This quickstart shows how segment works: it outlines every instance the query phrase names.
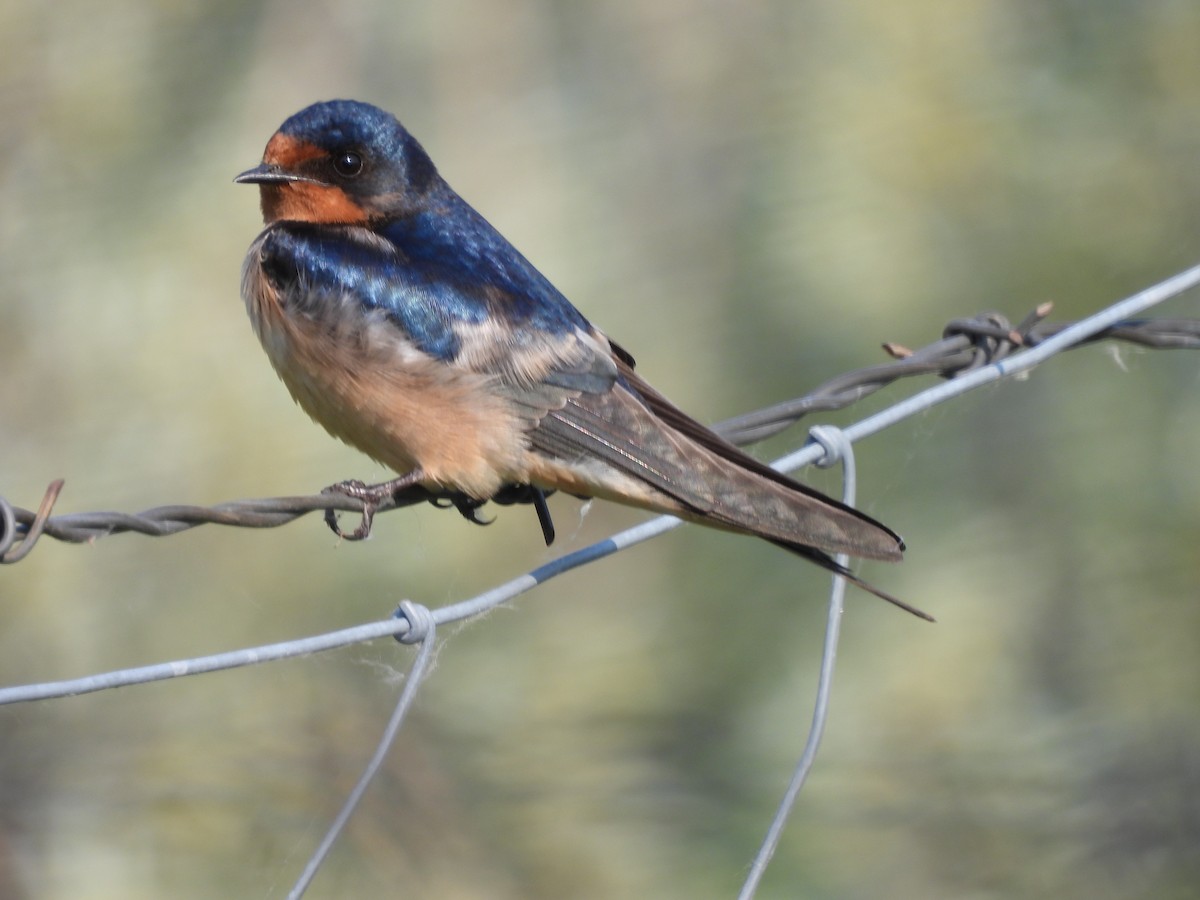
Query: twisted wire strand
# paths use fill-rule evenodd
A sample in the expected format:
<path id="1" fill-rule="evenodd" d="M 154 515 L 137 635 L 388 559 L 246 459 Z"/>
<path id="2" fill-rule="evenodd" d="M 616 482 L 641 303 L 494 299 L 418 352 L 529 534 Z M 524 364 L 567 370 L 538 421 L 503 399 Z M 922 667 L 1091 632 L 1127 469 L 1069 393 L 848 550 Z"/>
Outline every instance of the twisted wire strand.
<path id="1" fill-rule="evenodd" d="M 950 380 L 1004 360 L 1019 350 L 1037 347 L 1079 323 L 1054 323 L 1045 321 L 1053 306 L 1046 302 L 1014 326 L 998 312 L 948 322 L 941 339 L 915 351 L 893 342 L 882 347 L 894 360 L 845 373 L 822 384 L 806 395 L 720 422 L 713 429 L 737 445 L 753 444 L 779 433 L 810 413 L 840 410 L 904 378 L 931 374 Z M 134 514 L 111 511 L 50 515 L 64 483 L 60 479 L 49 486 L 37 511 L 20 508 L 0 496 L 0 563 L 11 564 L 26 558 L 43 535 L 65 542 L 90 543 L 108 535 L 134 533 L 150 536 L 171 535 L 204 524 L 254 528 L 280 527 L 314 511 L 362 512 L 362 500 L 336 493 L 236 500 L 211 506 L 165 505 Z M 1200 320 L 1183 318 L 1140 318 L 1122 320 L 1081 338 L 1073 347 L 1104 340 L 1115 340 L 1155 349 L 1200 349 Z M 440 506 L 455 506 L 465 515 L 474 510 L 461 495 L 414 486 L 380 504 L 377 513 L 427 502 Z M 531 502 L 519 495 L 493 501 L 503 504 Z"/>

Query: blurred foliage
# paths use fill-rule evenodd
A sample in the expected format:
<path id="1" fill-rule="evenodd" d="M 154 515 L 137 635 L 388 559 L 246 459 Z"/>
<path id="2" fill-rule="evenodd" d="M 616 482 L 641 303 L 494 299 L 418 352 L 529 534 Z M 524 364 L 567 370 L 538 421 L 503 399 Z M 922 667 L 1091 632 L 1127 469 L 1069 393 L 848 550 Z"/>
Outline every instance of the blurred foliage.
<path id="1" fill-rule="evenodd" d="M 658 2 L 255 3 L 122 0 L 106 4 L 6 2 L 0 15 L 0 493 L 33 507 L 50 478 L 67 477 L 60 512 L 308 492 L 344 477 L 383 478 L 378 466 L 330 440 L 291 404 L 255 342 L 238 297 L 239 263 L 258 226 L 255 194 L 232 184 L 286 115 L 319 98 L 357 96 L 400 114 L 453 183 L 683 406 L 709 421 L 800 393 L 835 373 L 879 360 L 879 342 L 926 343 L 949 318 L 995 308 L 1017 317 L 1047 298 L 1073 319 L 1196 261 L 1200 229 L 1200 6 L 1175 0 L 1091 3 Z M 760 897 L 1192 897 L 1200 877 L 1200 556 L 1200 415 L 1195 354 L 1095 348 L 1078 351 L 881 435 L 860 449 L 861 505 L 905 533 L 911 550 L 903 567 L 868 566 L 868 576 L 940 617 L 927 627 L 859 594 L 851 598 L 829 732 L 814 775 Z M 313 896 L 579 898 L 732 896 L 767 824 L 808 725 L 827 582 L 821 574 L 764 544 L 690 529 L 576 573 L 451 634 L 389 766 L 313 888 Z M 411 651 L 383 641 L 343 653 L 155 686 L 0 710 L 0 897 L 96 898 L 282 896 L 381 733 Z M 434 606 L 470 595 L 549 558 L 528 510 L 505 509 L 487 530 L 429 508 L 382 516 L 371 543 L 338 546 L 315 518 L 264 534 L 208 528 L 165 540 L 117 537 L 92 547 L 44 546 L 0 576 L 0 684 L 27 683 L 273 641 L 385 616 L 404 596 Z M 561 551 L 637 519 L 634 512 L 555 499 Z M 1194 295 L 1163 312 L 1196 316 Z"/>

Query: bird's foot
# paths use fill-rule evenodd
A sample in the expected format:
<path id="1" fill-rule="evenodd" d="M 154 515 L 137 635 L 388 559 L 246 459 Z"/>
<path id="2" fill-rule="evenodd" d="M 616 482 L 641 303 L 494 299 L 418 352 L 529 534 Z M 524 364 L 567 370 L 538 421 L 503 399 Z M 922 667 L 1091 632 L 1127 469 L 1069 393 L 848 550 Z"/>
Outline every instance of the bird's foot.
<path id="1" fill-rule="evenodd" d="M 335 493 L 358 499 L 362 502 L 362 516 L 359 526 L 352 532 L 346 533 L 341 530 L 337 521 L 337 512 L 332 509 L 325 509 L 325 522 L 334 533 L 345 540 L 354 541 L 362 540 L 369 536 L 375 514 L 382 502 L 394 498 L 397 493 L 420 483 L 424 477 L 423 471 L 419 468 L 407 474 L 383 483 L 368 485 L 361 481 L 354 479 L 343 481 L 325 488 L 321 493 Z"/>
<path id="2" fill-rule="evenodd" d="M 495 519 L 484 519 L 479 517 L 479 511 L 485 506 L 488 501 L 475 498 L 460 492 L 447 492 L 430 499 L 430 503 L 436 507 L 442 509 L 454 508 L 467 520 L 477 525 L 484 526 L 492 524 Z"/>

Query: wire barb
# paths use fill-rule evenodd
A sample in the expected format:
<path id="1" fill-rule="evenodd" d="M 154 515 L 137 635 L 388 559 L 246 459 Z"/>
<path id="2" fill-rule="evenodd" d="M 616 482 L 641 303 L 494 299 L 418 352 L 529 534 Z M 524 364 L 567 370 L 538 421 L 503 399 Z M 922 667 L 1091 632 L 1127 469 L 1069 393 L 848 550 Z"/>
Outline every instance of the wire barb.
<path id="1" fill-rule="evenodd" d="M 953 321 L 945 327 L 942 338 L 916 351 L 898 342 L 886 342 L 881 347 L 894 361 L 856 370 L 825 382 L 802 397 L 723 421 L 713 428 L 736 445 L 752 444 L 780 433 L 805 415 L 842 409 L 901 379 L 932 374 L 948 379 L 1002 360 L 1018 350 L 1038 346 L 1076 323 L 1050 323 L 1045 321 L 1054 305 L 1043 302 L 1013 327 L 997 312 Z M 1200 349 L 1200 319 L 1129 319 L 1087 336 L 1073 347 L 1107 339 L 1127 342 L 1153 349 Z"/>
<path id="2" fill-rule="evenodd" d="M 29 554 L 45 529 L 54 505 L 65 483 L 65 479 L 57 479 L 48 485 L 38 510 L 26 524 L 23 537 L 18 545 L 17 511 L 0 496 L 0 506 L 2 510 L 3 532 L 0 536 L 0 563 L 7 564 L 16 563 Z"/>

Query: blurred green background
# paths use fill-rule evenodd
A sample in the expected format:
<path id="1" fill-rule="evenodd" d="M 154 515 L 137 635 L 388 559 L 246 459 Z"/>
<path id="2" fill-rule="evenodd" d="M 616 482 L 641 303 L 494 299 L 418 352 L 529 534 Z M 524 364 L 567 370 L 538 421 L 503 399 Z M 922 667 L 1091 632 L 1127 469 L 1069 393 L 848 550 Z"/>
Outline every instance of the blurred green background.
<path id="1" fill-rule="evenodd" d="M 383 479 L 388 472 L 330 439 L 292 404 L 256 343 L 237 292 L 242 255 L 259 228 L 256 192 L 233 184 L 286 115 L 317 99 L 352 96 L 395 111 L 432 154 L 445 176 L 603 329 L 630 348 L 650 382 L 707 422 L 802 393 L 834 374 L 882 360 L 880 341 L 924 345 L 952 318 L 996 308 L 1015 318 L 1051 299 L 1058 318 L 1077 318 L 1200 260 L 1200 7 L 1190 2 L 587 2 L 136 2 L 9 3 L 0 14 L 0 495 L 35 507 L 48 480 L 66 477 L 60 513 L 311 492 L 341 478 Z M 907 562 L 860 571 L 941 619 L 930 627 L 852 592 L 827 741 L 760 897 L 1195 897 L 1200 879 L 1200 417 L 1197 354 L 1095 346 L 922 415 L 860 446 L 860 505 L 906 535 Z M 478 898 L 732 897 L 799 754 L 810 714 L 828 583 L 820 572 L 758 542 L 688 528 L 556 581 L 482 620 L 451 630 L 393 756 L 310 896 Z M 278 897 L 284 895 L 374 746 L 413 652 L 382 640 L 344 652 L 164 684 L 0 709 L 0 898 Z M 207 528 L 164 540 L 117 536 L 87 548 L 44 541 L 26 561 L 0 572 L 0 685 L 55 679 L 286 639 L 384 617 L 405 597 L 436 607 L 463 598 L 641 518 L 637 512 L 555 498 L 559 543 L 546 551 L 528 509 L 504 509 L 486 530 L 429 507 L 382 516 L 370 543 L 339 546 L 315 516 L 269 533 Z M 825 421 L 847 423 L 902 396 L 908 385 Z M 1200 316 L 1195 293 L 1156 313 Z M 771 454 L 804 440 L 798 428 L 762 449 Z"/>

